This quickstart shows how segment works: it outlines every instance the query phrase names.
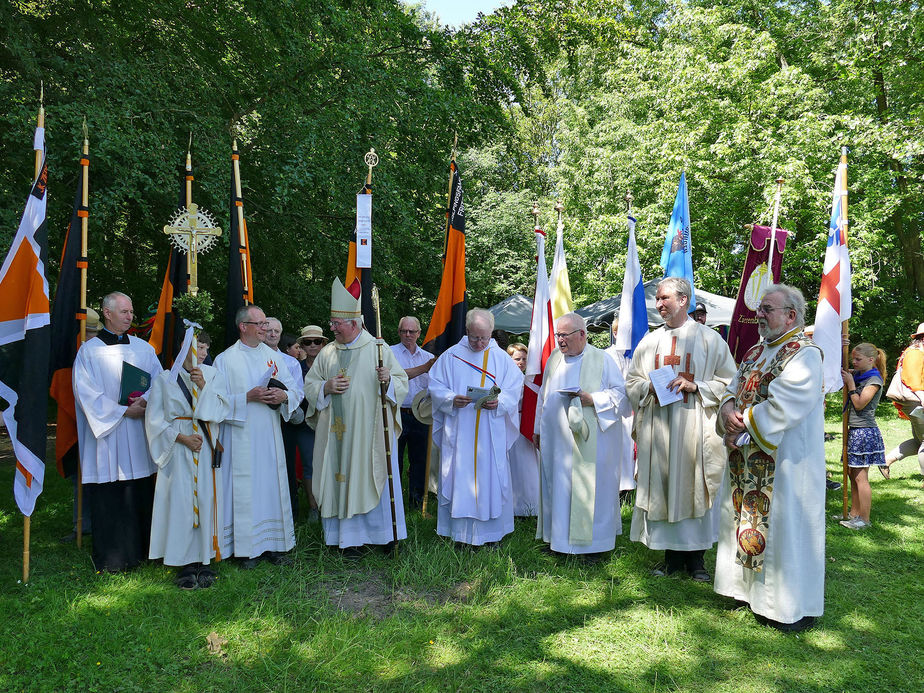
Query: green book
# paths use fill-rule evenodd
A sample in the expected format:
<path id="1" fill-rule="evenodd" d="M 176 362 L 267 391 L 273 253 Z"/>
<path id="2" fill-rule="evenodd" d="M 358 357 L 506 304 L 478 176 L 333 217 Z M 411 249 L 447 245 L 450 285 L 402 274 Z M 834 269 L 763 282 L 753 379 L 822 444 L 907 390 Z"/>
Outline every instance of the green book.
<path id="1" fill-rule="evenodd" d="M 151 375 L 145 371 L 127 362 L 123 361 L 119 399 L 119 405 L 128 405 L 128 401 L 130 396 L 136 397 L 142 395 L 149 389 L 151 382 Z"/>

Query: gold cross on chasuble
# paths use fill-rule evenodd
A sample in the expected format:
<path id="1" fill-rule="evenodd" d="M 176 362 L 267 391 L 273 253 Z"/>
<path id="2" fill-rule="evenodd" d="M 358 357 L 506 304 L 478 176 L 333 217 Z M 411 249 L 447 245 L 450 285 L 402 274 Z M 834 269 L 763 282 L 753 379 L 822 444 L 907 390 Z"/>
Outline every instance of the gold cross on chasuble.
<path id="1" fill-rule="evenodd" d="M 334 423 L 331 427 L 331 431 L 335 433 L 338 440 L 342 440 L 343 434 L 346 430 L 346 427 L 341 416 L 335 416 Z"/>

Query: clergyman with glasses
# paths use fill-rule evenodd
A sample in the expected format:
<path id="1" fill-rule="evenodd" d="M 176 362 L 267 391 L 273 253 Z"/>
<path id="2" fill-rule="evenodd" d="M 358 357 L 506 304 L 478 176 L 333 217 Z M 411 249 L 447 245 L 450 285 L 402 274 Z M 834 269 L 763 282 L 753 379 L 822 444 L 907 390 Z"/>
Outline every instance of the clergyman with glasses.
<path id="1" fill-rule="evenodd" d="M 665 324 L 646 335 L 635 350 L 626 380 L 626 388 L 635 412 L 635 437 L 637 445 L 637 492 L 630 533 L 630 540 L 641 542 L 650 549 L 665 552 L 664 564 L 653 571 L 656 577 L 687 572 L 696 581 L 708 581 L 712 578 L 705 568 L 704 553 L 716 542 L 718 526 L 717 500 L 726 469 L 727 453 L 716 427 L 719 408 L 727 386 L 735 375 L 735 364 L 726 343 L 719 334 L 688 316 L 692 287 L 686 278 L 669 277 L 657 284 L 656 307 Z M 656 392 L 655 383 L 663 383 L 666 387 Z"/>
<path id="2" fill-rule="evenodd" d="M 723 395 L 719 424 L 729 451 L 730 486 L 721 499 L 721 521 L 716 562 L 715 592 L 747 603 L 759 622 L 786 632 L 810 628 L 823 613 L 825 557 L 825 456 L 821 349 L 803 334 L 805 301 L 800 290 L 784 284 L 775 284 L 763 295 L 756 313 L 761 340 L 745 354 L 736 376 Z"/>
<path id="3" fill-rule="evenodd" d="M 407 374 L 409 382 L 407 395 L 401 405 L 402 432 L 398 440 L 398 462 L 403 462 L 405 449 L 408 457 L 409 507 L 421 507 L 425 490 L 424 481 L 427 447 L 429 443 L 429 427 L 418 420 L 413 414 L 411 407 L 415 396 L 421 391 L 426 392 L 429 385 L 428 373 L 435 360 L 433 354 L 419 347 L 417 343 L 421 333 L 420 321 L 415 316 L 406 316 L 401 318 L 398 325 L 399 343 L 390 347 L 395 357 Z"/>
<path id="4" fill-rule="evenodd" d="M 287 553 L 294 547 L 295 539 L 281 420 L 289 420 L 299 407 L 302 392 L 278 353 L 263 342 L 268 323 L 263 309 L 251 304 L 238 310 L 235 319 L 239 332 L 239 340 L 215 358 L 214 366 L 226 379 L 231 401 L 231 414 L 222 426 L 223 465 L 228 465 L 224 478 L 223 497 L 231 501 L 225 503 L 226 512 L 219 539 L 223 556 L 233 555 L 241 559 L 245 568 L 253 567 L 260 559 L 281 565 L 292 560 Z M 199 474 L 211 472 L 199 469 Z"/>
<path id="5" fill-rule="evenodd" d="M 536 415 L 540 430 L 535 437 L 540 453 L 540 509 L 536 537 L 547 543 L 552 552 L 579 555 L 587 562 L 597 561 L 614 548 L 616 536 L 622 533 L 619 498 L 621 458 L 624 451 L 622 418 L 629 410 L 624 380 L 617 363 L 602 350 L 588 344 L 584 319 L 576 313 L 568 313 L 557 319 L 555 335 L 557 347 L 547 360 Z"/>
<path id="6" fill-rule="evenodd" d="M 437 533 L 460 543 L 478 546 L 497 543 L 514 529 L 514 506 L 508 452 L 519 434 L 519 404 L 523 383 L 523 375 L 510 356 L 491 336 L 494 325 L 493 314 L 477 307 L 466 314 L 466 335 L 441 355 L 431 369 L 429 390 L 433 411 L 433 439 L 440 452 L 440 481 L 438 495 Z"/>
<path id="7" fill-rule="evenodd" d="M 401 431 L 401 421 L 398 412 L 408 390 L 407 375 L 386 345 L 380 349 L 376 339 L 364 328 L 358 291 L 353 296 L 336 277 L 332 284 L 330 328 L 336 340 L 322 348 L 305 379 L 305 392 L 308 417 L 316 416 L 312 490 L 320 511 L 325 544 L 339 548 L 347 557 L 358 558 L 366 545 L 383 547 L 388 552 L 407 536 L 400 481 L 400 466 L 397 456 L 397 438 Z M 386 386 L 386 412 L 388 421 L 390 459 L 386 454 L 381 384 Z M 384 366 L 377 366 L 380 352 Z"/>

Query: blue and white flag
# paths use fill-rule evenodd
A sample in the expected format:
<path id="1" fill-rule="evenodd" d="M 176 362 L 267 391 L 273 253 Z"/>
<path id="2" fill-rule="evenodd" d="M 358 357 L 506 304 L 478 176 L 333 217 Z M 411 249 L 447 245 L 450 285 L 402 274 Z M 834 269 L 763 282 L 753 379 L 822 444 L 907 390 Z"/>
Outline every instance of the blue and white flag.
<path id="1" fill-rule="evenodd" d="M 631 358 L 635 348 L 647 332 L 648 324 L 644 288 L 637 248 L 635 234 L 636 219 L 629 215 L 628 220 L 628 239 L 626 263 L 620 304 L 619 321 L 615 343 L 617 350 L 621 350 L 627 358 Z"/>
<path id="2" fill-rule="evenodd" d="M 685 171 L 680 176 L 680 181 L 663 249 L 660 263 L 665 271 L 664 277 L 681 277 L 687 279 L 693 287 L 692 249 L 689 204 Z M 696 302 L 695 293 L 690 297 L 689 312 L 694 311 Z"/>

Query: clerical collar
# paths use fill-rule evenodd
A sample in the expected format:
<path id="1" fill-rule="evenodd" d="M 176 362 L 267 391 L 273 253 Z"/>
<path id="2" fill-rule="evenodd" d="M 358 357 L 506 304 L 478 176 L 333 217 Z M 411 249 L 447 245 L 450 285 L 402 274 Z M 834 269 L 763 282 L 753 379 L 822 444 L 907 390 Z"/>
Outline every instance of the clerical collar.
<path id="1" fill-rule="evenodd" d="M 129 337 L 126 333 L 120 336 L 116 334 L 104 327 L 103 327 L 95 337 L 99 339 L 106 345 L 129 344 L 130 342 Z"/>
<path id="2" fill-rule="evenodd" d="M 787 340 L 793 337 L 801 331 L 801 327 L 798 327 L 782 335 L 774 340 L 767 343 L 769 347 L 774 347 L 778 346 Z"/>

